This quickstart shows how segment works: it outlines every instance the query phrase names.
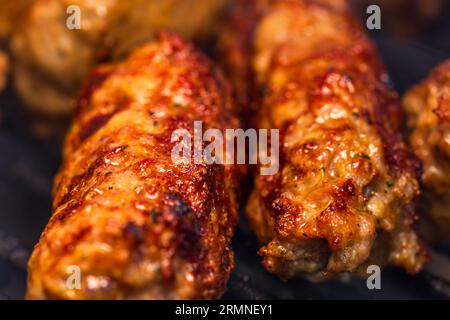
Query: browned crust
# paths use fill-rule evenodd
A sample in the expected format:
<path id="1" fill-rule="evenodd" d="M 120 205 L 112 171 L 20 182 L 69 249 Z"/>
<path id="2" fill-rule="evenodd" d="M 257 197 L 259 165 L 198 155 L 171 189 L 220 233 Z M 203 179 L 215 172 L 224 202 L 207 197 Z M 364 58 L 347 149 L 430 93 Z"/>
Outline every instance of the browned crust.
<path id="1" fill-rule="evenodd" d="M 274 176 L 258 176 L 246 210 L 253 228 L 264 245 L 260 250 L 264 267 L 286 279 L 302 272 L 323 278 L 334 273 L 353 271 L 365 273 L 364 266 L 369 263 L 382 265 L 389 263 L 405 268 L 410 274 L 418 272 L 429 257 L 412 227 L 417 218 L 413 200 L 420 194 L 416 178 L 420 167 L 400 135 L 401 115 L 397 95 L 387 88 L 385 71 L 376 51 L 359 27 L 345 12 L 344 6 L 331 6 L 325 1 L 272 1 L 257 22 L 252 40 L 250 60 L 255 81 L 252 91 L 257 93 L 252 102 L 258 107 L 257 126 L 263 128 L 277 128 L 281 130 L 280 145 L 280 170 Z"/>
<path id="2" fill-rule="evenodd" d="M 221 75 L 204 56 L 175 36 L 163 34 L 159 43 L 148 45 L 136 50 L 122 63 L 96 68 L 86 83 L 78 102 L 78 112 L 65 143 L 63 164 L 55 180 L 53 214 L 30 259 L 27 296 L 31 299 L 121 299 L 128 298 L 151 299 L 196 299 L 220 297 L 224 291 L 233 263 L 230 241 L 238 216 L 237 210 L 238 182 L 241 170 L 233 165 L 177 164 L 172 162 L 171 151 L 175 143 L 170 141 L 174 129 L 185 128 L 192 132 L 194 120 L 202 120 L 205 130 L 210 127 L 221 129 L 239 127 L 239 123 L 230 111 L 232 102 L 229 86 Z M 65 286 L 70 264 L 81 268 L 81 290 L 71 290 Z"/>

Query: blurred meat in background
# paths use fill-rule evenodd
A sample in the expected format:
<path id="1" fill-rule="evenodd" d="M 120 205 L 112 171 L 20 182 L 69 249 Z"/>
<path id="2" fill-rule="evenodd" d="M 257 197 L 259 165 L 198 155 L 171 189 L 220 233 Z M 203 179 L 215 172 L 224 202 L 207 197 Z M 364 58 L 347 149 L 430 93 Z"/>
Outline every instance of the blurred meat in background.
<path id="1" fill-rule="evenodd" d="M 404 97 L 403 104 L 407 117 L 407 124 L 410 132 L 409 141 L 415 153 L 422 163 L 422 174 L 421 178 L 424 188 L 424 207 L 422 211 L 434 222 L 430 234 L 435 238 L 443 237 L 450 241 L 449 233 L 450 229 L 450 105 L 450 60 L 447 61 L 431 71 L 427 78 L 419 84 L 411 88 Z"/>
<path id="2" fill-rule="evenodd" d="M 152 39 L 156 31 L 164 29 L 173 30 L 189 40 L 203 40 L 214 37 L 218 33 L 216 27 L 224 7 L 236 4 L 236 0 L 131 0 L 127 1 L 111 0 L 20 0 L 14 1 L 0 0 L 0 46 L 9 43 L 10 54 L 14 65 L 12 69 L 12 80 L 16 93 L 30 115 L 30 130 L 40 137 L 62 136 L 66 129 L 68 120 L 73 110 L 73 101 L 85 76 L 95 64 L 118 59 L 138 45 Z M 381 7 L 382 32 L 391 36 L 418 39 L 440 18 L 448 3 L 444 0 L 347 0 L 320 0 L 340 10 L 350 5 L 354 12 L 363 22 L 367 17 L 366 9 L 368 5 L 377 4 Z M 65 23 L 72 12 L 66 9 L 73 4 L 80 8 L 81 29 L 70 30 Z"/>
<path id="3" fill-rule="evenodd" d="M 3 14 L 19 21 L 13 25 L 9 19 L 3 18 L 2 29 L 4 35 L 11 34 L 10 42 L 11 54 L 14 60 L 13 76 L 15 89 L 27 108 L 41 120 L 48 119 L 54 120 L 67 118 L 73 111 L 73 100 L 83 79 L 96 63 L 117 59 L 139 44 L 153 39 L 156 31 L 166 29 L 175 31 L 187 39 L 201 39 L 211 32 L 217 15 L 225 3 L 225 0 L 169 0 L 161 1 L 133 0 L 129 1 L 107 0 L 92 1 L 88 0 L 34 0 L 29 6 L 8 4 Z M 65 23 L 70 14 L 66 10 L 71 5 L 79 6 L 81 28 L 70 30 Z"/>
<path id="4" fill-rule="evenodd" d="M 27 8 L 32 2 L 32 0 L 0 0 L 0 40 L 7 37 L 12 31 L 17 21 L 19 21 Z"/>

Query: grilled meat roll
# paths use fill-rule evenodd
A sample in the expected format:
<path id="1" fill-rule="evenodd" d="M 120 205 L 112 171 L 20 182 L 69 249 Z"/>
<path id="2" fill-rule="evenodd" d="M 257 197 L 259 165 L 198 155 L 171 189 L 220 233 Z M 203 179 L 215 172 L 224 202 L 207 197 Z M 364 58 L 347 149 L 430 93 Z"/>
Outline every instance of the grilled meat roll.
<path id="1" fill-rule="evenodd" d="M 450 98 L 450 59 L 431 72 L 427 79 L 410 89 L 406 94 L 403 100 L 403 106 L 407 116 L 407 123 L 409 131 L 409 141 L 415 153 L 422 163 L 423 170 L 421 180 L 425 188 L 424 193 L 425 207 L 423 211 L 436 223 L 436 227 L 442 231 L 441 235 L 449 241 L 450 221 Z"/>
<path id="2" fill-rule="evenodd" d="M 427 254 L 412 226 L 417 218 L 413 201 L 419 194 L 417 162 L 400 135 L 401 116 L 397 95 L 386 87 L 387 75 L 374 47 L 356 23 L 346 14 L 345 5 L 331 5 L 326 1 L 307 1 L 271 0 L 259 1 L 248 9 L 257 8 L 259 17 L 250 28 L 250 45 L 238 37 L 233 43 L 228 36 L 221 48 L 230 48 L 229 57 L 248 56 L 254 81 L 252 86 L 253 104 L 258 110 L 256 124 L 259 128 L 280 128 L 279 172 L 274 175 L 258 175 L 246 209 L 248 218 L 259 239 L 264 245 L 260 250 L 266 269 L 284 278 L 305 274 L 320 279 L 343 272 L 366 274 L 366 266 L 372 264 L 384 265 L 388 263 L 405 268 L 410 273 L 417 273 L 428 258 Z M 234 70 L 233 59 L 228 57 L 228 70 Z M 240 17 L 253 16 L 250 12 Z"/>
<path id="3" fill-rule="evenodd" d="M 38 115 L 56 118 L 66 117 L 72 113 L 74 98 L 83 79 L 94 65 L 100 61 L 117 59 L 138 45 L 153 39 L 155 31 L 168 29 L 179 33 L 183 36 L 190 39 L 201 37 L 211 30 L 217 14 L 221 9 L 225 0 L 133 0 L 125 1 L 113 0 L 35 0 L 22 16 L 16 30 L 12 33 L 11 46 L 15 62 L 14 75 L 15 87 L 29 109 Z M 71 29 L 76 16 L 79 12 L 80 29 Z"/>
<path id="4" fill-rule="evenodd" d="M 63 154 L 63 164 L 55 180 L 53 214 L 30 258 L 27 297 L 31 299 L 115 299 L 132 298 L 187 299 L 218 298 L 224 292 L 233 262 L 230 240 L 238 217 L 238 180 L 241 174 L 241 168 L 235 165 L 180 163 L 173 163 L 171 156 L 172 147 L 177 143 L 171 136 L 175 129 L 183 128 L 193 132 L 194 120 L 202 120 L 204 129 L 213 128 L 221 129 L 239 127 L 239 123 L 231 111 L 233 104 L 228 84 L 207 58 L 174 35 L 164 33 L 159 42 L 137 49 L 124 62 L 99 67 L 92 72 L 78 100 L 78 112 L 66 141 Z M 79 290 L 66 287 L 68 278 L 77 267 L 80 272 L 81 286 Z"/>

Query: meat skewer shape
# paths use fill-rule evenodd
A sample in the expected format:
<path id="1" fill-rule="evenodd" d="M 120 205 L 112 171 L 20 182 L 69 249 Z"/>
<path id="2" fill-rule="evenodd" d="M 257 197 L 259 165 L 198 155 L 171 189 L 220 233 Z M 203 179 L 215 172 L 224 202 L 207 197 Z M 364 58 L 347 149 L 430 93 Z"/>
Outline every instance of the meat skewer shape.
<path id="1" fill-rule="evenodd" d="M 397 94 L 387 87 L 388 77 L 375 49 L 358 24 L 350 18 L 346 11 L 344 2 L 275 0 L 277 1 L 255 1 L 237 12 L 231 20 L 235 24 L 224 32 L 223 42 L 219 46 L 232 79 L 238 83 L 253 76 L 251 105 L 257 114 L 254 125 L 260 128 L 280 128 L 279 171 L 273 175 L 256 175 L 253 189 L 246 210 L 251 225 L 263 246 L 260 250 L 265 268 L 285 279 L 302 273 L 318 279 L 325 279 L 334 274 L 353 272 L 367 276 L 367 266 L 374 264 L 382 267 L 386 264 L 398 265 L 413 274 L 420 271 L 428 256 L 412 226 L 417 218 L 413 200 L 419 195 L 418 162 L 402 139 L 400 131 L 401 117 Z M 247 38 L 230 37 L 230 32 L 237 30 L 236 21 L 257 16 L 253 23 L 240 23 L 248 28 L 240 33 Z M 236 69 L 242 70 L 247 58 L 251 70 L 241 75 Z M 250 13 L 244 10 L 259 10 Z"/>
<path id="2" fill-rule="evenodd" d="M 78 100 L 78 111 L 64 145 L 62 166 L 55 180 L 53 213 L 29 262 L 27 299 L 195 299 L 218 298 L 223 294 L 234 261 L 230 243 L 238 217 L 238 193 L 241 168 L 235 165 L 180 163 L 175 164 L 171 158 L 172 147 L 178 142 L 171 140 L 172 131 L 182 128 L 192 131 L 194 121 L 203 121 L 203 128 L 216 128 L 220 130 L 239 127 L 239 122 L 230 110 L 233 106 L 229 85 L 220 73 L 205 56 L 173 34 L 162 34 L 158 42 L 138 48 L 125 60 L 119 63 L 97 67 L 88 78 Z M 79 287 L 72 276 L 79 270 Z"/>

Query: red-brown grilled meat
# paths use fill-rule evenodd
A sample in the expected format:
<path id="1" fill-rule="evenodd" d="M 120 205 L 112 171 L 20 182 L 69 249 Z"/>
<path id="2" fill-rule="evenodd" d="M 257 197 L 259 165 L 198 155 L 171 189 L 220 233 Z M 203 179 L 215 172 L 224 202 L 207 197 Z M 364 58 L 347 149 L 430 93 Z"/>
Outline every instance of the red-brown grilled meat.
<path id="1" fill-rule="evenodd" d="M 171 160 L 171 151 L 176 142 L 171 142 L 171 133 L 180 127 L 192 131 L 194 119 L 203 121 L 203 128 L 221 129 L 238 127 L 239 123 L 230 111 L 233 104 L 227 83 L 222 76 L 203 55 L 173 35 L 164 35 L 158 43 L 148 45 L 136 50 L 124 62 L 98 67 L 90 76 L 78 101 L 79 109 L 65 144 L 63 164 L 55 180 L 53 214 L 30 259 L 27 298 L 34 299 L 122 299 L 128 298 L 149 299 L 186 299 L 217 298 L 224 292 L 233 263 L 230 241 L 238 216 L 237 190 L 240 168 L 234 165 L 176 164 Z M 65 285 L 70 274 L 70 266 L 78 266 L 81 272 L 81 289 L 70 289 Z"/>
<path id="2" fill-rule="evenodd" d="M 229 35 L 222 38 L 221 49 L 228 64 L 228 71 L 241 81 L 249 76 L 236 74 L 236 61 L 235 57 L 247 57 L 254 80 L 252 87 L 252 104 L 257 112 L 256 127 L 280 129 L 279 172 L 274 175 L 256 177 L 254 189 L 246 209 L 251 224 L 263 246 L 260 251 L 265 268 L 285 279 L 301 273 L 321 278 L 341 272 L 358 272 L 366 275 L 366 266 L 372 264 L 383 265 L 387 263 L 403 267 L 410 273 L 417 273 L 428 258 L 413 228 L 416 218 L 413 202 L 420 192 L 416 177 L 417 163 L 400 135 L 400 115 L 397 95 L 387 88 L 385 70 L 374 47 L 356 23 L 346 14 L 345 1 L 314 1 L 268 0 L 256 1 L 236 13 L 234 24 L 247 17 L 258 17 L 251 23 L 241 23 L 248 28 L 245 32 L 237 33 L 235 41 Z M 239 29 L 236 24 L 224 33 Z M 247 43 L 239 35 L 245 35 L 251 43 Z M 245 10 L 259 10 L 255 12 L 245 14 Z"/>

